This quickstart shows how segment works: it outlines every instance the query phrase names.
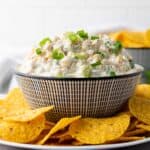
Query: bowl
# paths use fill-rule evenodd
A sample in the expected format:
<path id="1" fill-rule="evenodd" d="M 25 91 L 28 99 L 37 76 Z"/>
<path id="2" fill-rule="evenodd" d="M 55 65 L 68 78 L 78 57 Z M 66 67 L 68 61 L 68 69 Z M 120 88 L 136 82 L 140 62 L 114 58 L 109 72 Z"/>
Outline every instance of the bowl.
<path id="1" fill-rule="evenodd" d="M 150 76 L 149 74 L 149 80 L 148 78 L 147 72 L 149 71 L 150 73 L 150 66 L 149 62 L 150 56 L 150 48 L 126 48 L 126 49 L 131 56 L 132 56 L 134 61 L 136 61 L 134 62 L 143 66 L 145 71 L 144 71 L 142 75 L 142 80 L 140 81 L 145 82 L 150 82 Z"/>
<path id="2" fill-rule="evenodd" d="M 16 77 L 20 87 L 23 91 L 24 95 L 32 108 L 36 108 L 51 105 L 55 105 L 54 110 L 48 113 L 46 117 L 50 120 L 56 121 L 63 117 L 69 117 L 77 115 L 82 115 L 82 117 L 101 117 L 110 116 L 119 111 L 127 101 L 131 97 L 138 82 L 140 78 L 141 72 L 142 71 L 136 72 L 130 74 L 122 75 L 114 77 L 110 77 L 88 78 L 56 78 L 37 76 L 29 75 L 17 72 L 16 73 Z"/>

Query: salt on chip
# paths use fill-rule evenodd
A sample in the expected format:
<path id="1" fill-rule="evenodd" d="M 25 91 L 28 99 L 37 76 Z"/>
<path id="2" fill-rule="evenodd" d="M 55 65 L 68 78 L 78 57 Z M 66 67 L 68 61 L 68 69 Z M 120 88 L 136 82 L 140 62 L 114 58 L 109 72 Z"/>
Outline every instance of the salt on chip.
<path id="1" fill-rule="evenodd" d="M 134 96 L 131 98 L 130 97 L 129 103 L 129 107 L 130 111 L 133 115 L 135 117 L 139 120 L 145 123 L 150 125 L 150 100 L 146 98 L 142 97 Z"/>
<path id="2" fill-rule="evenodd" d="M 113 117 L 96 119 L 97 118 L 84 118 L 76 121 L 71 124 L 69 128 L 69 134 L 74 138 L 80 142 L 86 144 L 101 144 L 118 138 L 122 135 L 124 134 L 128 127 L 130 122 L 130 117 L 129 115 L 125 113 L 122 113 L 118 115 Z"/>
<path id="3" fill-rule="evenodd" d="M 22 113 L 12 116 L 4 118 L 4 120 L 12 121 L 25 122 L 30 121 L 43 114 L 44 114 L 54 108 L 52 107 L 54 106 L 47 106 L 49 107 L 44 107 L 32 110 L 29 110 L 25 111 Z"/>
<path id="4" fill-rule="evenodd" d="M 12 122 L 1 120 L 0 121 L 0 138 L 4 140 L 16 142 L 21 143 L 28 143 L 34 141 L 40 134 L 44 128 L 45 122 L 45 117 L 46 116 L 42 115 L 33 120 L 28 122 Z"/>
<path id="5" fill-rule="evenodd" d="M 52 135 L 60 130 L 64 129 L 66 127 L 75 121 L 81 118 L 81 116 L 74 116 L 76 117 L 64 118 L 60 119 L 56 124 L 49 132 L 43 139 L 38 142 L 38 144 L 42 144 L 41 145 L 45 143 Z"/>
<path id="6" fill-rule="evenodd" d="M 140 84 L 136 86 L 135 93 L 136 96 L 144 97 L 150 99 L 150 85 L 148 84 Z"/>
<path id="7" fill-rule="evenodd" d="M 23 95 L 23 94 L 19 88 L 14 88 L 14 89 L 10 91 L 6 97 L 6 99 L 5 97 L 2 103 L 1 101 L 0 108 L 0 118 L 5 118 L 5 117 L 21 113 L 25 111 L 26 110 L 30 110 L 30 108 Z"/>

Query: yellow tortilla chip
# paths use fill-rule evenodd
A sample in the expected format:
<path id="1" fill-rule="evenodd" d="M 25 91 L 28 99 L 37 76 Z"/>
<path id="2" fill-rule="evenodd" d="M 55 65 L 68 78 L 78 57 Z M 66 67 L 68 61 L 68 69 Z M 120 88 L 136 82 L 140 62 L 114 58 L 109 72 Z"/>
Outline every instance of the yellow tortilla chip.
<path id="1" fill-rule="evenodd" d="M 144 97 L 150 99 L 150 85 L 148 84 L 140 84 L 136 86 L 135 93 L 136 96 Z"/>
<path id="2" fill-rule="evenodd" d="M 150 131 L 150 125 L 140 124 L 138 125 L 137 126 L 137 127 L 143 129 L 147 131 Z"/>
<path id="3" fill-rule="evenodd" d="M 18 88 L 13 88 L 15 89 L 11 90 L 3 101 L 2 103 L 1 101 L 0 108 L 0 118 L 5 118 L 5 117 L 21 113 L 25 111 L 26 110 L 30 110 L 30 108 L 20 89 Z"/>
<path id="4" fill-rule="evenodd" d="M 148 29 L 147 31 L 146 29 L 145 35 L 148 47 L 149 45 L 150 47 L 150 29 Z"/>
<path id="5" fill-rule="evenodd" d="M 80 146 L 85 144 L 78 141 L 74 140 L 74 142 L 73 140 L 71 144 L 75 146 Z"/>
<path id="6" fill-rule="evenodd" d="M 0 105 L 3 105 L 4 101 L 3 99 L 0 99 Z"/>
<path id="7" fill-rule="evenodd" d="M 38 144 L 42 144 L 41 145 L 45 143 L 54 133 L 58 132 L 58 131 L 63 129 L 69 125 L 73 122 L 81 118 L 81 116 L 75 116 L 77 117 L 65 118 L 59 119 L 61 120 L 56 123 L 56 124 L 49 132 L 43 139 L 38 142 Z"/>
<path id="8" fill-rule="evenodd" d="M 36 109 L 31 110 L 27 110 L 19 114 L 13 116 L 7 117 L 4 118 L 4 120 L 12 121 L 25 122 L 30 121 L 34 119 L 43 114 L 44 114 L 49 111 L 54 107 L 52 106 L 48 106 L 50 107 L 44 107 Z"/>
<path id="9" fill-rule="evenodd" d="M 55 125 L 55 123 L 50 121 L 46 121 L 46 125 L 53 126 Z"/>
<path id="10" fill-rule="evenodd" d="M 136 125 L 140 122 L 138 120 L 134 119 L 135 120 L 131 120 L 130 123 L 129 127 L 128 128 L 127 132 L 130 131 L 132 131 L 136 129 Z"/>
<path id="11" fill-rule="evenodd" d="M 16 142 L 23 143 L 28 143 L 36 139 L 40 134 L 44 128 L 45 121 L 45 117 L 46 116 L 42 115 L 37 118 L 31 121 L 27 122 L 12 122 L 1 120 L 0 121 L 0 138 L 4 140 Z"/>
<path id="12" fill-rule="evenodd" d="M 123 39 L 123 31 L 119 31 L 119 32 L 110 33 L 109 35 L 111 39 L 119 41 L 122 41 Z"/>
<path id="13" fill-rule="evenodd" d="M 10 105 L 13 105 L 13 108 L 15 104 L 16 108 L 19 108 L 20 106 L 24 108 L 21 108 L 26 110 L 31 108 L 30 107 L 27 102 L 20 88 L 15 88 L 11 90 L 8 94 L 5 99 L 7 100 L 5 101 L 10 101 L 8 102 L 12 104 Z"/>
<path id="14" fill-rule="evenodd" d="M 130 31 L 126 31 L 125 33 L 124 31 L 124 36 L 127 40 L 128 39 L 133 42 L 138 43 L 145 45 L 145 33 L 143 32 L 138 32 Z"/>
<path id="15" fill-rule="evenodd" d="M 136 130 L 126 132 L 124 135 L 125 136 L 135 136 L 146 133 L 147 132 L 143 129 L 134 129 Z"/>
<path id="16" fill-rule="evenodd" d="M 133 96 L 129 101 L 129 107 L 130 111 L 133 115 L 134 116 L 139 120 L 145 123 L 150 125 L 150 100 L 148 99 L 143 97 Z"/>
<path id="17" fill-rule="evenodd" d="M 129 115 L 125 113 L 122 113 L 118 115 L 113 117 L 97 119 L 93 118 L 84 118 L 76 121 L 71 124 L 69 128 L 69 134 L 78 141 L 85 144 L 101 144 L 118 138 L 122 135 L 124 134 L 128 127 L 130 122 L 130 117 Z"/>
<path id="18" fill-rule="evenodd" d="M 43 114 L 44 114 L 54 108 L 52 107 L 54 106 L 50 106 L 48 107 L 44 107 L 32 110 L 30 110 L 24 111 L 24 112 L 13 116 L 7 117 L 4 118 L 4 120 L 12 121 L 25 122 L 30 121 L 34 119 Z"/>
<path id="19" fill-rule="evenodd" d="M 150 47 L 150 30 L 148 30 L 145 32 L 141 32 L 126 30 L 122 31 L 119 31 L 114 33 L 110 33 L 110 37 L 114 40 L 118 40 L 122 42 L 123 46 L 127 48 L 139 48 Z"/>
<path id="20" fill-rule="evenodd" d="M 68 141 L 71 141 L 72 139 L 72 137 L 71 136 L 66 134 L 66 135 L 63 136 L 59 138 L 58 142 L 61 143 Z"/>
<path id="21" fill-rule="evenodd" d="M 121 41 L 123 45 L 123 47 L 130 48 L 143 48 L 144 47 L 143 44 L 138 43 L 131 41 L 127 39 L 123 39 L 125 40 Z"/>

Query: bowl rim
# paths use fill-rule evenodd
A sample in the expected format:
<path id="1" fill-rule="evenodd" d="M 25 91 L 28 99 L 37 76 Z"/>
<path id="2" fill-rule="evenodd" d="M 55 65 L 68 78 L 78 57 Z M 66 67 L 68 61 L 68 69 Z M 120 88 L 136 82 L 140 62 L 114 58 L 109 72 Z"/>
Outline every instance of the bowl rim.
<path id="1" fill-rule="evenodd" d="M 17 71 L 15 71 L 15 76 L 19 76 L 29 78 L 44 80 L 108 80 L 115 79 L 124 78 L 131 77 L 139 75 L 144 71 L 142 70 L 137 71 L 132 73 L 122 75 L 118 75 L 113 77 L 109 76 L 99 77 L 92 77 L 88 78 L 82 77 L 77 78 L 76 76 L 76 78 L 72 77 L 68 77 L 64 78 L 65 77 L 61 78 L 55 77 L 41 76 L 33 75 L 24 73 Z"/>

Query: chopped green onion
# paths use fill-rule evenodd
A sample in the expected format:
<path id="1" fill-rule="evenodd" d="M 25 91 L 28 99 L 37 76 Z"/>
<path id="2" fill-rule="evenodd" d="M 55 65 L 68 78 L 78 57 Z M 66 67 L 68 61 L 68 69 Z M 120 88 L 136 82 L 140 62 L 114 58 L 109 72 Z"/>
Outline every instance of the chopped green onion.
<path id="1" fill-rule="evenodd" d="M 113 45 L 112 49 L 112 53 L 116 54 L 117 55 L 121 52 L 122 48 L 122 45 L 120 41 L 116 41 Z"/>
<path id="2" fill-rule="evenodd" d="M 88 56 L 84 53 L 75 53 L 74 56 L 74 58 L 79 59 L 86 59 L 87 57 Z"/>
<path id="3" fill-rule="evenodd" d="M 41 48 L 38 48 L 35 50 L 37 55 L 40 55 L 42 52 Z"/>
<path id="4" fill-rule="evenodd" d="M 101 61 L 98 61 L 92 64 L 90 65 L 93 67 L 95 67 L 101 65 Z"/>
<path id="5" fill-rule="evenodd" d="M 107 48 L 110 48 L 111 46 L 111 45 L 110 41 L 107 41 L 104 43 Z"/>
<path id="6" fill-rule="evenodd" d="M 144 74 L 146 78 L 146 82 L 149 83 L 150 83 L 150 70 L 146 70 L 144 73 Z"/>
<path id="7" fill-rule="evenodd" d="M 54 49 L 52 52 L 52 58 L 58 60 L 62 59 L 63 57 L 64 59 L 64 53 L 59 49 Z"/>
<path id="8" fill-rule="evenodd" d="M 88 77 L 86 78 L 91 77 L 92 71 L 91 73 L 92 69 L 91 66 L 86 66 L 83 71 L 83 73 L 84 77 Z"/>
<path id="9" fill-rule="evenodd" d="M 77 30 L 77 33 L 80 37 L 84 39 L 88 39 L 88 33 L 83 30 L 79 30 L 78 32 Z"/>
<path id="10" fill-rule="evenodd" d="M 94 40 L 99 39 L 99 36 L 91 36 L 91 40 Z"/>
<path id="11" fill-rule="evenodd" d="M 42 48 L 47 42 L 51 42 L 50 38 L 48 37 L 47 37 L 43 39 L 39 42 L 39 44 Z"/>
<path id="12" fill-rule="evenodd" d="M 67 33 L 67 36 L 72 43 L 75 44 L 79 42 L 80 40 L 79 36 L 76 34 L 72 32 L 68 32 L 70 33 Z"/>
<path id="13" fill-rule="evenodd" d="M 133 61 L 134 60 L 129 60 L 130 66 L 132 69 L 136 66 L 135 65 Z"/>
<path id="14" fill-rule="evenodd" d="M 117 74 L 113 71 L 109 71 L 111 72 L 109 73 L 111 77 L 115 77 L 116 75 Z"/>
<path id="15" fill-rule="evenodd" d="M 63 73 L 58 73 L 57 76 L 59 78 L 63 77 Z"/>
<path id="16" fill-rule="evenodd" d="M 104 52 L 102 52 L 99 51 L 95 53 L 98 54 L 103 58 L 106 56 Z"/>

